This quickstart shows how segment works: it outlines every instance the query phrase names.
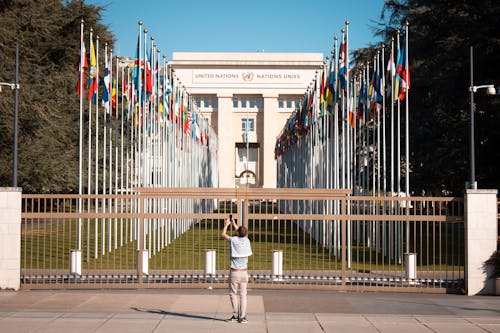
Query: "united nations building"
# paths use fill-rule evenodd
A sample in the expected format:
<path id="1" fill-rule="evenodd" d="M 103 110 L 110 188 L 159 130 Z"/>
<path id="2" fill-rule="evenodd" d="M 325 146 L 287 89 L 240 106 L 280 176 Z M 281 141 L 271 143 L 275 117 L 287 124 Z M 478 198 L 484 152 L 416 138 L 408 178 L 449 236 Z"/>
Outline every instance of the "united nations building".
<path id="1" fill-rule="evenodd" d="M 218 137 L 219 179 L 219 187 L 225 188 L 240 187 L 257 187 L 272 188 L 276 187 L 276 162 L 274 158 L 274 150 L 276 139 L 288 118 L 297 107 L 316 74 L 323 67 L 323 55 L 319 53 L 196 53 L 173 52 L 173 59 L 169 63 L 180 82 L 194 99 L 202 116 L 208 120 Z"/>

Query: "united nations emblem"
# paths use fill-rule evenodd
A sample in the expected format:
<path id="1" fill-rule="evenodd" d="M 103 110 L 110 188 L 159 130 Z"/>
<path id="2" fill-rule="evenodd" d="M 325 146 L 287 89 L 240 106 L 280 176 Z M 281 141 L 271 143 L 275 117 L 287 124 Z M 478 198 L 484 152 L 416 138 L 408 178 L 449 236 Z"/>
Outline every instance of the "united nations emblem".
<path id="1" fill-rule="evenodd" d="M 244 72 L 242 75 L 244 81 L 251 81 L 253 80 L 253 76 L 254 76 L 253 72 Z"/>

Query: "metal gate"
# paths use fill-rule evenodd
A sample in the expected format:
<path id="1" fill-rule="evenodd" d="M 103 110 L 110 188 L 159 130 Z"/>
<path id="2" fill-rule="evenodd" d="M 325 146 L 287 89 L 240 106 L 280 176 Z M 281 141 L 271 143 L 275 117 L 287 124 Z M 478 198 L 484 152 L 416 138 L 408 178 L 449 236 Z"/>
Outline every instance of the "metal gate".
<path id="1" fill-rule="evenodd" d="M 23 195 L 21 284 L 23 288 L 177 288 L 226 287 L 229 265 L 227 244 L 219 235 L 229 213 L 247 226 L 254 254 L 248 261 L 252 288 L 323 288 L 343 290 L 374 290 L 428 292 L 458 291 L 464 284 L 464 215 L 462 198 L 414 197 L 365 197 L 351 196 L 348 190 L 308 189 L 270 189 L 158 188 L 141 188 L 133 194 L 109 195 Z"/>

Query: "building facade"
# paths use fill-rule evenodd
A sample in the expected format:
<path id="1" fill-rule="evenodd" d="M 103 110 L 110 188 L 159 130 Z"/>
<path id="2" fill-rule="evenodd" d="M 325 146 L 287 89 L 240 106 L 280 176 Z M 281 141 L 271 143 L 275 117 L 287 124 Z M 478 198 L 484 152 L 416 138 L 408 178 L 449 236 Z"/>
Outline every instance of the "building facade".
<path id="1" fill-rule="evenodd" d="M 323 65 L 323 55 L 318 53 L 196 53 L 175 52 L 169 64 L 179 82 L 195 100 L 201 114 L 208 120 L 218 137 L 219 178 L 219 187 L 257 187 L 272 188 L 276 187 L 276 162 L 274 158 L 274 150 L 276 139 L 289 116 L 298 106 L 304 94 Z"/>

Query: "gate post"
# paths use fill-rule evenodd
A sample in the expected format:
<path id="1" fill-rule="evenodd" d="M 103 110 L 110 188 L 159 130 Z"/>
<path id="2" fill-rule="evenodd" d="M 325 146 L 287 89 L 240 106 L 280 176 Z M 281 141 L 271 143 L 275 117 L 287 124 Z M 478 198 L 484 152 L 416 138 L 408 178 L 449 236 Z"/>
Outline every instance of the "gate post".
<path id="1" fill-rule="evenodd" d="M 17 187 L 6 188 L 0 186 L 0 289 L 8 289 L 19 290 L 20 286 L 21 249 L 21 221 L 22 201 L 21 199 L 22 189 Z"/>
<path id="2" fill-rule="evenodd" d="M 467 189 L 465 196 L 465 287 L 468 295 L 485 294 L 493 294 L 493 284 L 488 282 L 486 274 L 483 270 L 483 264 L 497 248 L 497 237 L 498 233 L 497 226 L 497 190 L 477 190 Z"/>
<path id="3" fill-rule="evenodd" d="M 282 281 L 283 279 L 283 251 L 281 250 L 273 250 L 272 253 L 272 271 L 271 276 L 272 274 L 273 281 Z"/>
<path id="4" fill-rule="evenodd" d="M 205 252 L 205 275 L 215 275 L 216 273 L 216 250 L 214 249 L 206 249 Z"/>

